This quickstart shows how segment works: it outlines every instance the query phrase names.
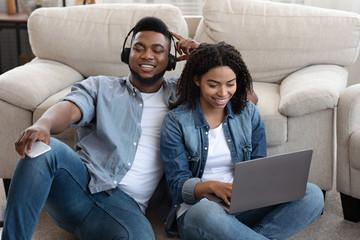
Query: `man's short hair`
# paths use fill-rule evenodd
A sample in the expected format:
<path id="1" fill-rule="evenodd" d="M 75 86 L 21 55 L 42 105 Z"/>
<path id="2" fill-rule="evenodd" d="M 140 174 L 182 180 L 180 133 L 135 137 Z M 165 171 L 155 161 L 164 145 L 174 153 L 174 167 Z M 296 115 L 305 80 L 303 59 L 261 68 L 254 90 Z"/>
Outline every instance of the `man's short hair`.
<path id="1" fill-rule="evenodd" d="M 155 17 L 145 17 L 138 21 L 133 30 L 133 38 L 138 32 L 145 31 L 153 31 L 158 32 L 162 34 L 167 38 L 168 38 L 171 43 L 171 33 L 170 33 L 168 28 L 165 23 L 161 20 Z"/>

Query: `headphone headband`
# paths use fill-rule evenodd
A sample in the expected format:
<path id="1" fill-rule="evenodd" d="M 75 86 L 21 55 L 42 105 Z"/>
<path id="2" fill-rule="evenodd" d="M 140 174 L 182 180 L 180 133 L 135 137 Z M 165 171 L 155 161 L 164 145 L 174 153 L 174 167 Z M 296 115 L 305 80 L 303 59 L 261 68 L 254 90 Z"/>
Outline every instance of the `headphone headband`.
<path id="1" fill-rule="evenodd" d="M 175 40 L 171 33 L 169 31 L 170 38 L 170 42 L 172 41 L 174 46 L 175 56 L 170 53 L 169 52 L 168 63 L 166 70 L 169 71 L 174 70 L 176 66 L 176 62 L 177 54 Z M 129 47 L 125 47 L 127 40 L 130 35 L 134 30 L 135 27 L 133 27 L 128 33 L 124 41 L 122 50 L 121 55 L 121 59 L 123 63 L 129 64 L 129 60 L 131 48 Z M 170 44 L 171 46 L 171 43 Z"/>

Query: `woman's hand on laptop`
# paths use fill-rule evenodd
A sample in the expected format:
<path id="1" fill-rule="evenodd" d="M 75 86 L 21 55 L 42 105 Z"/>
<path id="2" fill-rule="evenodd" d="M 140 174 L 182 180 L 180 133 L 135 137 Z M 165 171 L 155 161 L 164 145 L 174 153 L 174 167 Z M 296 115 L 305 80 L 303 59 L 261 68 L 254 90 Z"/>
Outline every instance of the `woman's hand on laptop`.
<path id="1" fill-rule="evenodd" d="M 199 182 L 196 186 L 194 192 L 195 190 L 195 196 L 198 200 L 199 199 L 203 198 L 205 194 L 214 194 L 220 198 L 228 205 L 230 205 L 229 197 L 230 199 L 232 192 L 232 183 L 227 183 L 216 181 L 208 181 L 206 182 Z"/>

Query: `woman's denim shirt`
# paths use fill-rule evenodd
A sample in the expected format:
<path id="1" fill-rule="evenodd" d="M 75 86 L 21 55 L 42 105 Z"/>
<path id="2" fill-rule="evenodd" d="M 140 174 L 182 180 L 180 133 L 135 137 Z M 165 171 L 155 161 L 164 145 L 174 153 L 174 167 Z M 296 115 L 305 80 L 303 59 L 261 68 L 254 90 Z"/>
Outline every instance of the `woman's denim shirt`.
<path id="1" fill-rule="evenodd" d="M 161 155 L 164 165 L 165 173 L 170 192 L 173 202 L 173 208 L 184 202 L 188 204 L 195 204 L 197 201 L 194 194 L 194 189 L 197 183 L 199 183 L 203 173 L 207 158 L 209 142 L 208 138 L 208 134 L 210 127 L 205 118 L 200 107 L 199 101 L 197 102 L 196 108 L 192 109 L 187 105 L 181 105 L 167 114 L 163 121 L 160 142 L 160 149 Z M 266 156 L 266 138 L 264 125 L 256 106 L 249 101 L 244 109 L 241 114 L 234 114 L 229 103 L 226 107 L 226 116 L 222 123 L 225 135 L 230 151 L 233 163 L 264 157 Z"/>

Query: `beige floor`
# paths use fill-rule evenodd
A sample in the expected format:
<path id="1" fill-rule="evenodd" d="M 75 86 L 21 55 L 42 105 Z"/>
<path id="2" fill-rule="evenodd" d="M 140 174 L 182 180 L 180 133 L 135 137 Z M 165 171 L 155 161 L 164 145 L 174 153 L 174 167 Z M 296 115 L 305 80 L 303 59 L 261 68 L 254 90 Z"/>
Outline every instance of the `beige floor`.
<path id="1" fill-rule="evenodd" d="M 339 194 L 338 194 L 335 189 L 327 193 L 324 212 L 322 216 L 307 228 L 290 239 L 293 240 L 360 240 L 360 223 L 354 223 L 346 221 L 343 218 Z M 76 238 L 60 229 L 50 221 L 45 212 L 42 213 L 32 239 L 35 240 L 75 240 Z M 163 223 L 159 221 L 153 221 L 153 227 L 157 236 L 157 240 L 168 240 L 163 231 Z M 0 184 L 0 207 L 4 207 L 5 203 L 4 192 L 3 194 L 2 184 Z M 149 214 L 153 219 L 156 213 L 150 212 Z"/>

